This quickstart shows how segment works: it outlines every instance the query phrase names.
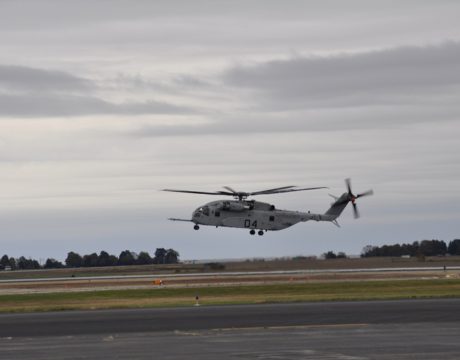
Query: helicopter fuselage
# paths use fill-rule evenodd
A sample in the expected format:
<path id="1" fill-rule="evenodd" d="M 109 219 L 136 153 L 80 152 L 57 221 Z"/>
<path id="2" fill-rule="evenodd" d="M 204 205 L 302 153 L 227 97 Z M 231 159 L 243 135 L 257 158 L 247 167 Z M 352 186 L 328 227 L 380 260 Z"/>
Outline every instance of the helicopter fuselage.
<path id="1" fill-rule="evenodd" d="M 324 221 L 331 221 L 327 215 L 321 214 L 313 214 L 308 212 L 304 212 L 276 209 L 274 205 L 267 203 L 251 200 L 222 200 L 210 202 L 198 208 L 192 213 L 192 221 L 197 225 L 203 225 L 221 227 L 228 227 L 275 231 L 287 228 L 300 222 L 304 222 L 309 220 Z"/>

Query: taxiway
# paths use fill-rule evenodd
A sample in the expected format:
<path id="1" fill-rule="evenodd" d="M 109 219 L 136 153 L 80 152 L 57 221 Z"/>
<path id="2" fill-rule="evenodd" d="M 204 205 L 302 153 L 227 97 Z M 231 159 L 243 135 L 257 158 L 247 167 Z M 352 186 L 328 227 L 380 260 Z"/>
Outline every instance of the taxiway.
<path id="1" fill-rule="evenodd" d="M 86 311 L 0 315 L 0 344 L 2 359 L 69 359 L 86 358 L 149 359 L 153 358 L 172 359 L 192 358 L 197 359 L 353 359 L 458 359 L 460 348 L 458 337 L 460 330 L 460 299 L 425 300 L 338 302 L 235 306 L 192 307 L 188 308 Z"/>

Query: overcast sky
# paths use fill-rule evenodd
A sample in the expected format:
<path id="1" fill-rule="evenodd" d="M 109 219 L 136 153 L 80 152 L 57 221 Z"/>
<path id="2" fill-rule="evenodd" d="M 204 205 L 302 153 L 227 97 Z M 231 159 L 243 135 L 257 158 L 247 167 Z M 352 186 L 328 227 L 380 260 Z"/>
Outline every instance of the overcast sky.
<path id="1" fill-rule="evenodd" d="M 70 250 L 84 254 L 104 250 L 118 255 L 123 249 L 153 251 L 158 247 L 175 248 L 183 259 L 196 259 L 318 255 L 329 250 L 358 254 L 364 246 L 432 239 L 452 240 L 460 237 L 460 21 L 460 4 L 455 1 L 134 1 L 6 1 L 0 1 L 0 254 L 38 258 L 54 257 L 62 261 Z M 327 193 L 342 194 L 345 178 L 352 177 L 355 193 L 374 188 L 375 196 L 359 200 L 361 218 L 355 221 L 348 207 L 339 220 L 341 229 L 327 223 L 302 223 L 281 232 L 268 232 L 262 237 L 248 235 L 248 230 L 204 227 L 194 232 L 192 224 L 168 222 L 167 217 L 190 218 L 192 210 L 215 197 L 160 192 L 164 188 L 215 191 L 226 185 L 246 192 L 281 186 L 328 186 L 329 190 L 258 197 L 281 208 L 323 213 L 332 202 Z"/>

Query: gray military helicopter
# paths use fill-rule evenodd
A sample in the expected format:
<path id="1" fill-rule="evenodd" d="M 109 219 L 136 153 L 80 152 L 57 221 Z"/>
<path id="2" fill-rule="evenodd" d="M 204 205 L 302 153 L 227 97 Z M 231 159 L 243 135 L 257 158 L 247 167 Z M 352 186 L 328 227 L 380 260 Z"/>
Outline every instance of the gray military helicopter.
<path id="1" fill-rule="evenodd" d="M 327 188 L 325 187 L 299 188 L 293 185 L 253 192 L 246 192 L 236 191 L 230 187 L 224 186 L 225 191 L 208 192 L 184 190 L 165 189 L 162 191 L 196 194 L 227 196 L 232 196 L 236 200 L 221 200 L 210 202 L 196 209 L 193 213 L 191 219 L 170 218 L 169 220 L 190 222 L 194 223 L 194 229 L 198 230 L 200 225 L 241 228 L 250 229 L 250 234 L 254 236 L 257 230 L 260 237 L 264 232 L 282 230 L 298 223 L 312 220 L 317 221 L 328 221 L 338 226 L 337 219 L 348 204 L 352 202 L 355 219 L 359 217 L 356 201 L 359 198 L 373 194 L 373 189 L 354 196 L 351 187 L 351 179 L 346 179 L 347 192 L 338 197 L 331 195 L 335 200 L 327 211 L 323 214 L 285 210 L 279 210 L 272 204 L 247 199 L 251 196 L 275 194 L 321 189 Z"/>

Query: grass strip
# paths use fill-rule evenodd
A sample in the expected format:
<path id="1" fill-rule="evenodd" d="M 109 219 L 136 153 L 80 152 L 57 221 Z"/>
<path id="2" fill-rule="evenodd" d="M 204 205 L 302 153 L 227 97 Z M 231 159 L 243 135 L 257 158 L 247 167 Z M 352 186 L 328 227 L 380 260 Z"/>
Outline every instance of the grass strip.
<path id="1" fill-rule="evenodd" d="M 201 305 L 233 304 L 243 304 L 320 301 L 396 299 L 417 298 L 433 298 L 460 297 L 460 279 L 428 279 L 426 280 L 397 280 L 323 283 L 285 284 L 274 284 L 250 286 L 222 286 L 195 288 L 165 288 L 125 290 L 105 290 L 85 292 L 67 292 L 34 294 L 0 295 L 0 312 L 25 312 L 92 309 L 191 306 L 195 304 L 195 296 L 199 295 Z"/>

